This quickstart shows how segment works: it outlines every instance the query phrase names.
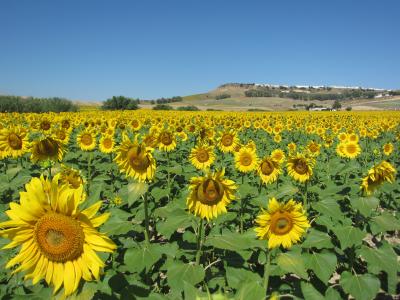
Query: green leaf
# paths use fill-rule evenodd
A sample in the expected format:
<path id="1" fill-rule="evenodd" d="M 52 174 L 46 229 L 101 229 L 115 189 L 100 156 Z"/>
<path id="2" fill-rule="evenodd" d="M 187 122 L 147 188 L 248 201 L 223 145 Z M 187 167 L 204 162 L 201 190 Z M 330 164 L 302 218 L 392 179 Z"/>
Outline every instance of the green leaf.
<path id="1" fill-rule="evenodd" d="M 301 290 L 305 300 L 324 300 L 324 298 L 313 286 L 313 285 L 302 281 L 301 284 Z"/>
<path id="2" fill-rule="evenodd" d="M 160 198 L 166 197 L 170 194 L 170 190 L 171 189 L 167 188 L 154 187 L 150 192 L 152 196 L 153 196 L 156 201 L 162 199 Z"/>
<path id="3" fill-rule="evenodd" d="M 247 281 L 257 282 L 261 283 L 262 279 L 258 274 L 243 268 L 239 268 L 229 267 L 225 267 L 227 281 L 229 286 L 236 289 L 240 286 L 242 282 Z"/>
<path id="4" fill-rule="evenodd" d="M 235 296 L 235 299 L 240 300 L 249 300 L 247 299 L 261 300 L 265 299 L 265 290 L 261 285 L 260 283 L 253 281 L 244 281 L 246 282 L 242 283 Z"/>
<path id="5" fill-rule="evenodd" d="M 204 269 L 201 265 L 188 264 L 184 264 L 180 262 L 176 262 L 170 266 L 167 271 L 167 278 L 168 284 L 173 290 L 180 291 L 184 289 L 182 282 L 185 281 L 192 285 L 194 285 L 200 282 L 204 279 L 205 273 Z"/>
<path id="6" fill-rule="evenodd" d="M 400 221 L 394 216 L 388 212 L 384 212 L 380 215 L 372 218 L 371 222 L 370 223 L 371 227 L 371 231 L 374 235 L 380 232 L 392 231 L 396 230 L 400 230 Z"/>
<path id="7" fill-rule="evenodd" d="M 300 253 L 291 252 L 288 252 L 284 253 L 280 253 L 277 257 L 277 263 L 281 269 L 287 272 L 288 273 L 293 273 L 299 276 L 304 279 L 308 279 L 308 275 L 306 269 L 303 259 Z"/>
<path id="8" fill-rule="evenodd" d="M 110 218 L 107 221 L 102 227 L 102 232 L 106 233 L 109 235 L 117 235 L 124 234 L 128 232 L 133 229 L 133 227 L 132 222 L 131 222 L 127 220 L 132 215 L 118 208 L 113 208 L 109 210 L 110 214 Z"/>
<path id="9" fill-rule="evenodd" d="M 393 294 L 396 292 L 397 278 L 397 256 L 392 247 L 385 243 L 380 249 L 374 249 L 363 245 L 357 252 L 367 263 L 369 272 L 378 275 L 382 271 L 386 272 L 388 276 L 388 283 L 389 293 Z"/>
<path id="10" fill-rule="evenodd" d="M 342 298 L 339 292 L 332 287 L 328 287 L 328 288 L 325 293 L 325 299 L 328 300 L 333 300 L 342 299 Z"/>
<path id="11" fill-rule="evenodd" d="M 120 190 L 120 197 L 125 200 L 126 200 L 129 206 L 130 206 L 137 201 L 140 197 L 146 193 L 148 189 L 148 185 L 146 183 L 140 182 L 132 182 L 125 186 Z"/>
<path id="12" fill-rule="evenodd" d="M 170 238 L 172 234 L 178 230 L 179 229 L 184 229 L 190 226 L 191 226 L 193 218 L 191 214 L 182 209 L 177 209 L 173 211 L 172 211 L 169 217 L 166 218 L 165 222 L 159 222 L 157 225 L 157 231 L 163 235 L 165 237 Z"/>
<path id="13" fill-rule="evenodd" d="M 320 253 L 315 252 L 310 254 L 305 255 L 305 259 L 307 268 L 312 270 L 321 281 L 322 281 L 326 286 L 332 274 L 336 270 L 337 259 L 335 254 L 327 251 L 324 251 Z"/>
<path id="14" fill-rule="evenodd" d="M 264 242 L 256 239 L 256 234 L 252 231 L 248 231 L 242 234 L 235 232 L 224 231 L 222 235 L 212 235 L 208 236 L 205 245 L 227 250 L 236 251 L 247 249 L 264 244 Z"/>
<path id="15" fill-rule="evenodd" d="M 337 227 L 333 229 L 332 229 L 335 234 L 338 238 L 340 242 L 341 248 L 343 250 L 347 248 L 355 245 L 359 245 L 362 243 L 362 239 L 365 237 L 366 233 L 360 230 L 359 228 L 351 226 L 343 226 L 341 227 Z"/>
<path id="16" fill-rule="evenodd" d="M 362 215 L 366 217 L 370 216 L 373 211 L 375 210 L 379 203 L 379 199 L 375 197 L 359 197 L 357 198 L 351 199 L 351 203 L 352 207 L 358 210 Z"/>
<path id="17" fill-rule="evenodd" d="M 287 184 L 282 184 L 282 186 L 279 186 L 278 190 L 271 191 L 267 196 L 267 199 L 274 197 L 277 199 L 281 199 L 287 197 L 287 196 L 291 196 L 295 194 L 299 191 L 298 187 L 297 187 L 290 183 L 285 183 Z"/>
<path id="18" fill-rule="evenodd" d="M 332 219 L 337 219 L 342 217 L 342 213 L 343 214 L 337 201 L 331 198 L 329 198 L 313 203 L 312 204 L 312 208 L 316 210 L 322 214 L 334 218 Z"/>
<path id="19" fill-rule="evenodd" d="M 332 248 L 334 247 L 331 241 L 331 237 L 326 233 L 319 231 L 315 229 L 310 229 L 310 230 L 301 246 L 304 248 L 315 248 L 317 249 Z"/>
<path id="20" fill-rule="evenodd" d="M 126 251 L 124 258 L 125 265 L 126 265 L 133 271 L 141 272 L 144 269 L 149 270 L 151 266 L 152 266 L 161 258 L 163 253 L 159 250 L 162 249 L 156 245 L 151 244 L 149 245 L 145 245 L 142 249 L 141 247 L 137 248 L 131 248 Z"/>
<path id="21" fill-rule="evenodd" d="M 379 290 L 380 286 L 380 282 L 378 278 L 370 274 L 358 275 L 354 275 L 346 271 L 341 274 L 340 284 L 345 292 L 351 295 L 357 300 L 363 300 L 374 299 Z"/>

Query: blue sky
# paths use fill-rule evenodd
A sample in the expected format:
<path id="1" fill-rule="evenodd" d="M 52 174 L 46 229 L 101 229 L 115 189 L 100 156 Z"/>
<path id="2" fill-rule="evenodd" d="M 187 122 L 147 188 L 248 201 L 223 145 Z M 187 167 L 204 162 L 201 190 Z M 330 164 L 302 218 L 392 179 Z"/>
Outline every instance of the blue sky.
<path id="1" fill-rule="evenodd" d="M 205 92 L 227 82 L 243 82 L 320 85 L 358 85 L 370 87 L 400 88 L 400 20 L 398 16 L 400 1 L 395 0 L 285 1 L 184 0 L 108 1 L 95 0 L 41 1 L 19 1 L 5 0 L 0 2 L 0 93 L 44 97 L 55 96 L 84 100 L 103 100 L 114 95 L 122 95 L 147 99 Z"/>

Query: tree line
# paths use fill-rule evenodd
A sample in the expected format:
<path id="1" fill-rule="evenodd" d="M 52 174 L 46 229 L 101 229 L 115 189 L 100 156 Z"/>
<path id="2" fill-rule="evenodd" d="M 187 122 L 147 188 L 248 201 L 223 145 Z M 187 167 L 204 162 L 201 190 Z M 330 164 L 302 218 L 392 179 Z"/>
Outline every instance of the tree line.
<path id="1" fill-rule="evenodd" d="M 16 112 L 20 113 L 29 112 L 33 113 L 54 112 L 72 112 L 78 110 L 78 106 L 73 103 L 69 100 L 62 98 L 55 97 L 51 98 L 40 98 L 26 97 L 14 96 L 0 95 L 0 112 Z"/>
<path id="2" fill-rule="evenodd" d="M 163 97 L 155 100 L 151 100 L 150 103 L 153 104 L 163 104 L 177 102 L 182 102 L 183 100 L 184 99 L 180 96 L 176 96 L 169 98 L 165 98 Z"/>
<path id="3" fill-rule="evenodd" d="M 101 108 L 104 110 L 135 110 L 139 108 L 138 105 L 141 101 L 138 99 L 130 98 L 122 96 L 113 96 L 113 97 L 104 101 Z"/>
<path id="4" fill-rule="evenodd" d="M 346 90 L 339 93 L 309 93 L 292 91 L 284 92 L 277 90 L 266 88 L 260 88 L 256 89 L 251 89 L 244 92 L 247 97 L 272 97 L 289 98 L 299 100 L 320 100 L 318 101 L 327 100 L 343 100 L 365 98 L 370 99 L 375 97 L 379 93 L 376 91 L 358 89 Z"/>

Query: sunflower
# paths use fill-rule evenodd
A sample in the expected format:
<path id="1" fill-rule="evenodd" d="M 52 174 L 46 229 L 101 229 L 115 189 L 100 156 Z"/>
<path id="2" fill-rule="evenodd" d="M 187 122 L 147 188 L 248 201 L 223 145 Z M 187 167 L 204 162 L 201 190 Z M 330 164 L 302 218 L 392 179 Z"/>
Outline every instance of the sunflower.
<path id="1" fill-rule="evenodd" d="M 320 153 L 320 147 L 322 146 L 314 141 L 312 141 L 308 143 L 307 148 L 307 149 L 310 154 L 310 155 L 314 156 L 318 156 Z"/>
<path id="2" fill-rule="evenodd" d="M 262 209 L 262 213 L 256 217 L 256 222 L 258 226 L 255 229 L 258 239 L 268 240 L 268 249 L 279 247 L 281 245 L 286 249 L 290 248 L 293 244 L 297 243 L 310 225 L 304 211 L 301 203 L 297 203 L 292 199 L 285 203 L 280 203 L 274 198 L 269 200 L 267 210 Z"/>
<path id="3" fill-rule="evenodd" d="M 103 153 L 107 153 L 105 154 L 112 153 L 114 150 L 115 142 L 113 136 L 105 135 L 104 135 L 100 138 L 99 143 L 99 150 Z"/>
<path id="4" fill-rule="evenodd" d="M 296 151 L 297 145 L 294 143 L 292 142 L 288 144 L 287 147 L 289 151 L 289 153 L 294 153 L 292 152 Z"/>
<path id="5" fill-rule="evenodd" d="M 373 193 L 377 188 L 385 182 L 393 183 L 395 179 L 396 170 L 390 163 L 386 161 L 382 161 L 381 163 L 375 166 L 368 171 L 368 175 L 362 179 L 362 183 L 360 188 L 364 191 L 365 194 L 369 195 Z"/>
<path id="6" fill-rule="evenodd" d="M 83 177 L 81 175 L 80 171 L 77 170 L 63 165 L 62 167 L 62 171 L 56 175 L 59 180 L 59 184 L 65 185 L 69 187 L 71 189 L 79 189 L 84 183 Z"/>
<path id="7" fill-rule="evenodd" d="M 175 136 L 172 132 L 165 130 L 163 131 L 161 131 L 158 136 L 158 145 L 160 150 L 164 151 L 169 152 L 173 151 L 176 147 L 176 140 Z"/>
<path id="8" fill-rule="evenodd" d="M 236 132 L 232 130 L 221 132 L 218 139 L 218 146 L 221 151 L 225 153 L 231 152 L 230 153 L 234 152 L 235 147 L 239 144 L 239 141 Z"/>
<path id="9" fill-rule="evenodd" d="M 293 155 L 288 158 L 287 166 L 288 170 L 288 174 L 292 177 L 297 181 L 301 182 L 305 182 L 308 181 L 313 174 L 313 168 L 315 163 L 313 158 L 307 157 L 306 155 L 299 153 L 295 154 L 297 155 Z"/>
<path id="10" fill-rule="evenodd" d="M 65 186 L 59 185 L 57 177 L 50 181 L 42 176 L 38 178 L 32 178 L 30 182 L 25 185 L 26 192 L 20 192 L 20 203 L 10 202 L 10 208 L 6 213 L 11 220 L 0 223 L 0 236 L 12 240 L 4 249 L 21 246 L 19 253 L 7 263 L 6 268 L 12 268 L 17 265 L 13 273 L 25 271 L 25 279 L 32 279 L 33 285 L 44 278 L 48 285 L 53 284 L 55 294 L 64 284 L 64 295 L 70 295 L 78 288 L 81 278 L 87 281 L 99 278 L 99 273 L 104 264 L 95 251 L 106 252 L 113 252 L 117 246 L 105 235 L 95 230 L 108 219 L 109 214 L 95 216 L 101 206 L 100 201 L 84 210 L 79 209 L 83 187 L 80 187 L 79 192 L 72 193 L 70 189 Z"/>
<path id="11" fill-rule="evenodd" d="M 278 177 L 281 173 L 281 168 L 279 162 L 278 162 L 270 157 L 271 156 L 266 156 L 261 162 L 258 167 L 257 171 L 261 179 L 265 184 L 269 184 L 275 182 L 278 178 Z"/>
<path id="12" fill-rule="evenodd" d="M 223 178 L 225 172 L 224 169 L 219 172 L 213 173 L 208 173 L 208 175 L 204 177 L 192 177 L 190 184 L 190 193 L 186 201 L 190 212 L 202 218 L 206 218 L 208 220 L 215 218 L 220 214 L 227 212 L 226 207 L 235 197 L 234 193 L 237 187 L 233 181 L 228 179 Z"/>
<path id="13" fill-rule="evenodd" d="M 61 142 L 66 145 L 68 144 L 70 138 L 70 134 L 67 130 L 63 129 L 58 129 L 53 131 L 53 137 Z"/>
<path id="14" fill-rule="evenodd" d="M 91 151 L 95 149 L 96 145 L 96 136 L 92 131 L 88 130 L 85 130 L 78 134 L 77 138 L 77 142 L 82 151 Z"/>
<path id="15" fill-rule="evenodd" d="M 32 142 L 30 150 L 31 152 L 31 158 L 32 162 L 36 163 L 39 161 L 49 160 L 56 161 L 61 161 L 65 152 L 64 145 L 61 141 L 51 137 L 46 137 Z"/>
<path id="16" fill-rule="evenodd" d="M 146 180 L 152 180 L 155 174 L 156 166 L 156 162 L 152 155 L 153 148 L 148 147 L 144 144 L 139 144 L 136 136 L 133 142 L 124 134 L 123 139 L 121 144 L 116 151 L 117 151 L 117 155 L 114 160 L 118 165 L 121 171 L 121 172 L 125 172 L 127 176 L 132 177 L 137 180 L 142 182 Z"/>
<path id="17" fill-rule="evenodd" d="M 209 168 L 214 161 L 215 160 L 215 156 L 213 151 L 213 147 L 208 145 L 204 143 L 202 143 L 192 149 L 189 156 L 189 160 L 192 164 L 194 166 L 198 169 L 205 170 Z"/>
<path id="18" fill-rule="evenodd" d="M 347 158 L 353 159 L 357 157 L 361 152 L 361 148 L 357 142 L 348 142 L 344 143 L 341 149 L 343 156 Z"/>
<path id="19" fill-rule="evenodd" d="M 383 151 L 386 156 L 388 156 L 393 152 L 394 148 L 393 144 L 391 143 L 387 143 L 382 147 L 383 149 Z"/>
<path id="20" fill-rule="evenodd" d="M 275 160 L 276 161 L 281 164 L 282 163 L 283 163 L 286 157 L 285 158 L 285 154 L 284 151 L 280 149 L 276 149 L 271 152 L 271 158 Z"/>
<path id="21" fill-rule="evenodd" d="M 245 147 L 241 147 L 239 151 L 235 153 L 235 168 L 239 170 L 240 172 L 247 173 L 252 171 L 256 169 L 257 167 L 258 162 L 258 158 L 255 150 L 253 150 L 250 148 Z"/>
<path id="22" fill-rule="evenodd" d="M 1 129 L 0 131 L 0 148 L 5 154 L 5 156 L 10 156 L 14 158 L 17 158 L 23 155 L 27 152 L 29 144 L 28 139 L 27 132 L 25 128 L 18 126 L 14 127 Z"/>
<path id="23" fill-rule="evenodd" d="M 282 136 L 279 134 L 275 134 L 274 137 L 274 142 L 276 143 L 280 143 L 282 140 Z"/>

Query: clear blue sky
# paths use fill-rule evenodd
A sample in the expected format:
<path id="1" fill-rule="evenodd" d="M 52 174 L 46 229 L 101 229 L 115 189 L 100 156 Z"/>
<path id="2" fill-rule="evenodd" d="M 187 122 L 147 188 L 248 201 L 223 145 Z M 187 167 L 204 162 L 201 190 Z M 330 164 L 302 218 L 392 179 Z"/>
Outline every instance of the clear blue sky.
<path id="1" fill-rule="evenodd" d="M 284 1 L 182 0 L 103 1 L 99 0 L 37 1 L 29 0 L 21 1 L 5 0 L 0 2 L 0 93 L 43 97 L 56 96 L 85 100 L 103 100 L 114 95 L 122 95 L 147 99 L 204 92 L 226 82 L 243 82 L 320 85 L 358 85 L 370 87 L 400 88 L 400 1 L 396 0 Z"/>

